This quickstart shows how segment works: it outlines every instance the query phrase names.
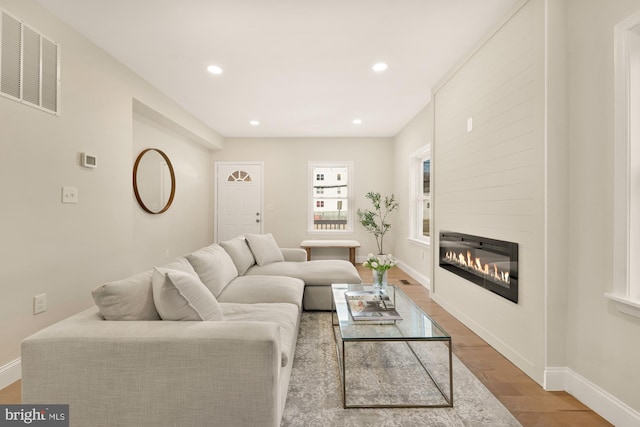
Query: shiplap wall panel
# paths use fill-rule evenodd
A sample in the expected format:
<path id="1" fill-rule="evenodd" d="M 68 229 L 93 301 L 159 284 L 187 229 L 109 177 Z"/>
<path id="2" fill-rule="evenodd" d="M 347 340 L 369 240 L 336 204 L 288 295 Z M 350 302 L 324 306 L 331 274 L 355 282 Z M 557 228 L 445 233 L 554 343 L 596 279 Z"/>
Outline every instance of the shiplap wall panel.
<path id="1" fill-rule="evenodd" d="M 543 364 L 543 325 L 541 321 L 543 309 L 544 281 L 544 89 L 543 2 L 534 0 L 527 3 L 476 51 L 434 93 L 434 186 L 433 201 L 436 231 L 455 231 L 519 243 L 519 303 L 515 304 L 439 267 L 434 268 L 434 285 L 436 298 L 461 313 L 474 325 L 490 335 L 488 340 L 534 378 L 538 378 Z M 473 119 L 473 131 L 467 132 L 467 118 Z"/>

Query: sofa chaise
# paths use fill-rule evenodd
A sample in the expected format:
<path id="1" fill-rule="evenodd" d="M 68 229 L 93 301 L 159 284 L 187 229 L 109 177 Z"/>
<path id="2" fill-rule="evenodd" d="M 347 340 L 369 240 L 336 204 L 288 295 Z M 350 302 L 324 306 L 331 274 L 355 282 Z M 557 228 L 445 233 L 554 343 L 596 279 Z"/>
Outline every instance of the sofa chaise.
<path id="1" fill-rule="evenodd" d="M 279 426 L 284 408 L 305 297 L 312 298 L 309 307 L 326 310 L 324 276 L 343 282 L 360 283 L 355 268 L 347 261 L 307 261 L 303 249 L 279 249 L 271 235 L 247 235 L 206 247 L 159 267 L 116 281 L 102 284 L 93 291 L 95 306 L 48 327 L 25 339 L 22 345 L 22 403 L 70 404 L 70 426 Z"/>

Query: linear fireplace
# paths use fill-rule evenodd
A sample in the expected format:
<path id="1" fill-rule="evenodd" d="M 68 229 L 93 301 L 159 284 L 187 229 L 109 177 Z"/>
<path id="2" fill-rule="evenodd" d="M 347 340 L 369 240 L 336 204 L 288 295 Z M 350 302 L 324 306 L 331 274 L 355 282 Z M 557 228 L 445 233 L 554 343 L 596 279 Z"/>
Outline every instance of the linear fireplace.
<path id="1" fill-rule="evenodd" d="M 440 245 L 439 266 L 516 303 L 518 302 L 518 243 L 509 242 L 453 232 L 444 231 L 440 232 Z"/>

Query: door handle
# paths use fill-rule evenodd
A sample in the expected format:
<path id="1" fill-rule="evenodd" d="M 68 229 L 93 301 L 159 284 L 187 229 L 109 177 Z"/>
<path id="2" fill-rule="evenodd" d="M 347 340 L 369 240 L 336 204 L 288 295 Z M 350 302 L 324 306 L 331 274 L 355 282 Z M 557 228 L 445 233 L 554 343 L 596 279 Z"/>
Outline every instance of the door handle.
<path id="1" fill-rule="evenodd" d="M 256 219 L 256 223 L 260 223 L 260 219 Z"/>

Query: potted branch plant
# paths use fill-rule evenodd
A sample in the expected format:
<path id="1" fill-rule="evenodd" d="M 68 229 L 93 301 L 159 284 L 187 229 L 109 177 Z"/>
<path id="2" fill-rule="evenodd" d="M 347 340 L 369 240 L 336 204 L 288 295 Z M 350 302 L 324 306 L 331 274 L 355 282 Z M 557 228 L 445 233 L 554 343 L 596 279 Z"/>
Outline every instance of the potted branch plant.
<path id="1" fill-rule="evenodd" d="M 373 210 L 368 209 L 364 210 L 358 209 L 357 213 L 360 224 L 369 232 L 374 235 L 378 248 L 378 254 L 384 254 L 383 240 L 386 233 L 391 228 L 391 224 L 387 222 L 387 216 L 398 207 L 394 194 L 383 198 L 379 192 L 368 192 L 365 197 L 371 201 L 373 205 Z"/>

